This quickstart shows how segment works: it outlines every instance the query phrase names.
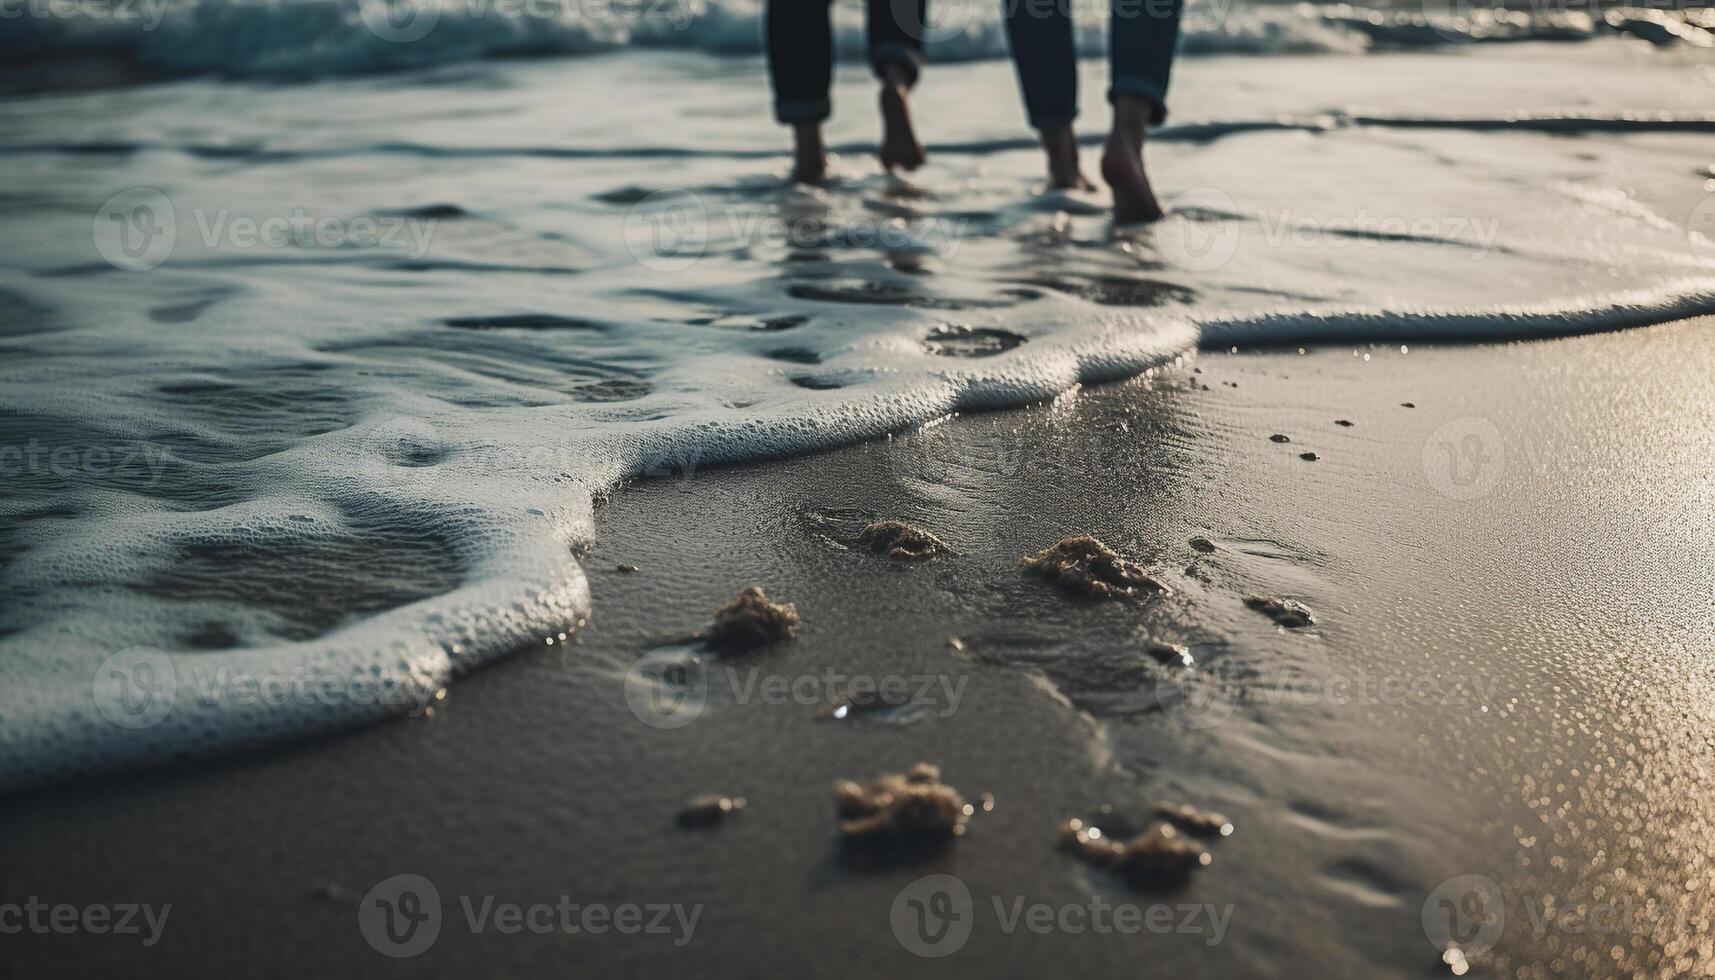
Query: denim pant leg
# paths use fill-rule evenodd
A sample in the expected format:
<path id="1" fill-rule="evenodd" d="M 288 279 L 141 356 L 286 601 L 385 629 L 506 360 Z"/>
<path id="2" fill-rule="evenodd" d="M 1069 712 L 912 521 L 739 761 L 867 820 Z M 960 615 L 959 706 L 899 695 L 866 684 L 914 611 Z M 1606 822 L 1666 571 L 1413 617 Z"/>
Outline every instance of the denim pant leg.
<path id="1" fill-rule="evenodd" d="M 1166 117 L 1166 96 L 1172 64 L 1177 47 L 1183 0 L 1112 0 L 1110 40 L 1110 102 L 1119 96 L 1142 96 L 1152 103 L 1150 125 L 1160 125 Z"/>
<path id="2" fill-rule="evenodd" d="M 774 94 L 776 119 L 784 124 L 817 123 L 827 119 L 831 113 L 829 94 L 832 79 L 833 47 L 830 17 L 830 0 L 768 0 L 766 16 L 766 42 L 769 72 Z"/>
<path id="3" fill-rule="evenodd" d="M 915 84 L 924 60 L 923 48 L 926 25 L 927 0 L 869 0 L 867 28 L 869 61 L 879 78 L 884 66 L 892 65 L 903 69 L 908 87 Z"/>
<path id="4" fill-rule="evenodd" d="M 1002 0 L 1006 15 L 1006 29 L 1030 126 L 1040 131 L 1069 126 L 1077 115 L 1077 69 L 1075 43 L 1070 7 L 1073 0 Z"/>

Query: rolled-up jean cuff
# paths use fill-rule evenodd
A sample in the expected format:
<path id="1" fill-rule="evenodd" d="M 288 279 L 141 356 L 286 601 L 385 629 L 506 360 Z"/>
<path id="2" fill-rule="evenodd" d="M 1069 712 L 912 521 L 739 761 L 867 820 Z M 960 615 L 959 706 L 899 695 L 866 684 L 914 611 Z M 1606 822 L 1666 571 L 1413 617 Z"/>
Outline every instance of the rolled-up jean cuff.
<path id="1" fill-rule="evenodd" d="M 1151 102 L 1150 126 L 1160 126 L 1164 121 L 1167 114 L 1165 104 L 1165 86 L 1152 80 L 1140 78 L 1113 78 L 1107 97 L 1111 103 L 1121 96 L 1143 97 Z"/>
<path id="2" fill-rule="evenodd" d="M 1077 117 L 1077 112 L 1075 108 L 1071 113 L 1029 117 L 1029 124 L 1032 128 L 1040 132 L 1060 129 L 1071 125 Z"/>
<path id="3" fill-rule="evenodd" d="M 829 118 L 831 114 L 831 105 L 829 99 L 810 100 L 776 101 L 775 106 L 776 119 L 783 124 L 819 123 Z"/>
<path id="4" fill-rule="evenodd" d="M 875 74 L 880 77 L 885 66 L 895 65 L 905 69 L 908 87 L 916 84 L 925 57 L 920 49 L 895 42 L 885 42 L 875 45 L 869 52 L 870 61 Z"/>

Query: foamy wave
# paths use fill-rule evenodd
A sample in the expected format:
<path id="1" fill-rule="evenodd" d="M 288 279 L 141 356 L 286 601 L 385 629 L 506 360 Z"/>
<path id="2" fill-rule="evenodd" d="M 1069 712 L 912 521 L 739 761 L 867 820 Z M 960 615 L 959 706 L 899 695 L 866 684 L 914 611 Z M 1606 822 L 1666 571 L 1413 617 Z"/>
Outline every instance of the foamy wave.
<path id="1" fill-rule="evenodd" d="M 1137 234 L 1115 235 L 1097 199 L 1034 194 L 1042 162 L 1008 100 L 990 100 L 907 189 L 848 157 L 827 189 L 787 188 L 769 174 L 774 125 L 756 108 L 756 75 L 703 81 L 698 105 L 715 123 L 679 120 L 672 83 L 636 91 L 637 108 L 591 129 L 612 146 L 533 144 L 564 108 L 547 97 L 535 115 L 492 113 L 492 89 L 329 84 L 328 103 L 364 111 L 303 112 L 297 88 L 188 86 L 53 97 L 54 114 L 25 99 L 2 150 L 30 179 L 0 221 L 13 246 L 0 266 L 0 320 L 7 321 L 0 396 L 0 787 L 230 750 L 430 708 L 459 673 L 521 650 L 560 647 L 590 611 L 577 551 L 592 540 L 594 501 L 635 476 L 692 476 L 699 467 L 805 453 L 880 436 L 954 412 L 1025 405 L 1084 383 L 1131 376 L 1203 346 L 1537 337 L 1625 327 L 1715 312 L 1706 113 L 1643 100 L 1680 79 L 1675 65 L 1644 65 L 1612 45 L 1613 59 L 1567 58 L 1554 84 L 1499 110 L 1486 92 L 1421 117 L 1416 75 L 1367 96 L 1367 112 L 1175 120 L 1152 149 L 1170 218 Z M 417 225 L 393 244 L 307 235 L 267 243 L 220 229 L 304 215 Z M 1277 81 L 1274 65 L 1222 63 L 1222 81 L 1251 92 Z M 1597 76 L 1610 103 L 1569 114 L 1556 95 Z M 592 59 L 555 77 L 596 86 L 613 67 Z M 993 87 L 1005 65 L 947 69 Z M 1475 52 L 1463 67 L 1513 72 L 1513 62 Z M 1289 93 L 1274 104 L 1305 111 L 1319 102 Z M 67 142 L 62 118 L 85 124 Z"/>
<path id="2" fill-rule="evenodd" d="M 1218 349 L 1235 346 L 1402 341 L 1435 342 L 1484 341 L 1554 337 L 1626 329 L 1715 314 L 1715 288 L 1707 279 L 1682 281 L 1655 288 L 1482 311 L 1446 308 L 1279 313 L 1206 322 L 1201 327 L 1200 339 L 1203 346 Z"/>
<path id="3" fill-rule="evenodd" d="M 517 56 L 575 56 L 636 46 L 694 50 L 722 54 L 757 54 L 760 50 L 762 4 L 756 0 L 134 0 L 92 0 L 71 16 L 26 16 L 0 21 L 0 33 L 22 62 L 72 55 L 116 57 L 148 75 L 212 74 L 232 77 L 311 78 Z M 1348 6 L 1241 4 L 1228 0 L 1193 0 L 1186 11 L 1182 49 L 1189 54 L 1353 54 L 1376 47 L 1403 48 L 1492 41 L 1581 39 L 1608 32 L 1630 33 L 1660 44 L 1708 45 L 1713 39 L 1694 13 L 1614 10 L 1604 20 L 1577 13 L 1500 13 L 1432 2 L 1407 12 Z M 955 61 L 1008 57 L 1001 7 L 990 0 L 942 0 L 932 5 L 927 47 L 932 60 Z M 1087 57 L 1105 52 L 1105 3 L 1076 3 L 1078 48 Z M 846 57 L 861 56 L 865 40 L 860 6 L 838 3 L 835 13 L 836 43 Z"/>

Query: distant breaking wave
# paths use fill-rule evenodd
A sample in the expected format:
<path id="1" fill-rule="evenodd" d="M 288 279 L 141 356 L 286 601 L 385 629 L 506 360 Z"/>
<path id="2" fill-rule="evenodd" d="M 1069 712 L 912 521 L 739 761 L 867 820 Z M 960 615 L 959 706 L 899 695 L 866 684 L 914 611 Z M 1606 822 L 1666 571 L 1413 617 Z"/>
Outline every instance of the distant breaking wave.
<path id="1" fill-rule="evenodd" d="M 680 49 L 727 55 L 760 53 L 761 0 L 90 0 L 77 16 L 39 16 L 28 3 L 0 22 L 15 80 L 48 87 L 71 79 L 50 70 L 55 61 L 95 59 L 113 62 L 137 79 L 203 75 L 292 81 L 499 58 L 589 55 L 629 48 Z M 1634 35 L 1659 45 L 1715 46 L 1715 11 L 1617 8 L 1602 13 L 1490 11 L 1452 0 L 1430 0 L 1403 10 L 1300 4 L 1290 6 L 1226 0 L 1192 0 L 1186 13 L 1182 44 L 1187 55 L 1360 54 L 1370 50 L 1429 48 L 1453 44 L 1534 40 L 1581 40 L 1604 34 Z M 992 0 L 941 0 L 933 5 L 927 46 L 931 60 L 948 62 L 1003 58 L 1008 55 L 1001 4 Z M 1105 52 L 1106 0 L 1074 0 L 1081 54 L 1093 58 Z M 846 58 L 861 56 L 864 43 L 862 8 L 841 2 L 836 5 L 836 43 Z"/>

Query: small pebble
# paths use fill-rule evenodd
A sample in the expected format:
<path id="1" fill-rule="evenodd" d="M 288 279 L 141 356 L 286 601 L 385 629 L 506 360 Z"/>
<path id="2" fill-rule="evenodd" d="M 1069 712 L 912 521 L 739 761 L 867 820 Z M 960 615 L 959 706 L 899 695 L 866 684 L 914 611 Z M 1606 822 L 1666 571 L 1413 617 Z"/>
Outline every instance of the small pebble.
<path id="1" fill-rule="evenodd" d="M 1291 441 L 1289 437 L 1283 434 L 1274 434 L 1269 437 L 1270 441 L 1277 443 L 1288 443 Z"/>
<path id="2" fill-rule="evenodd" d="M 1406 403 L 1401 403 L 1401 407 L 1410 408 L 1416 408 L 1415 404 L 1411 402 L 1404 402 Z"/>
<path id="3" fill-rule="evenodd" d="M 637 573 L 639 569 L 637 565 L 626 563 L 617 564 L 616 570 L 621 573 Z"/>
<path id="4" fill-rule="evenodd" d="M 1305 452 L 1300 454 L 1300 459 L 1307 461 L 1317 461 L 1321 459 L 1320 455 L 1315 452 Z"/>
<path id="5" fill-rule="evenodd" d="M 1198 536 L 1190 539 L 1189 544 L 1196 551 L 1204 553 L 1211 553 L 1216 550 L 1216 546 L 1213 541 L 1206 537 L 1202 536 Z"/>
<path id="6" fill-rule="evenodd" d="M 678 815 L 677 820 L 680 825 L 686 827 L 702 827 L 711 826 L 721 821 L 731 814 L 746 807 L 746 800 L 742 797 L 727 797 L 716 794 L 710 794 L 694 798 Z"/>
<path id="7" fill-rule="evenodd" d="M 1272 596 L 1252 596 L 1245 599 L 1247 606 L 1270 617 L 1279 625 L 1290 628 L 1297 628 L 1314 624 L 1315 620 L 1312 611 L 1306 606 L 1296 600 Z"/>
<path id="8" fill-rule="evenodd" d="M 1344 427 L 1352 427 L 1355 423 L 1346 419 L 1338 419 L 1334 424 Z"/>
<path id="9" fill-rule="evenodd" d="M 1159 642 L 1151 642 L 1147 648 L 1147 652 L 1158 662 L 1166 666 L 1171 666 L 1189 668 L 1195 666 L 1195 660 L 1188 647 L 1182 645 Z"/>

